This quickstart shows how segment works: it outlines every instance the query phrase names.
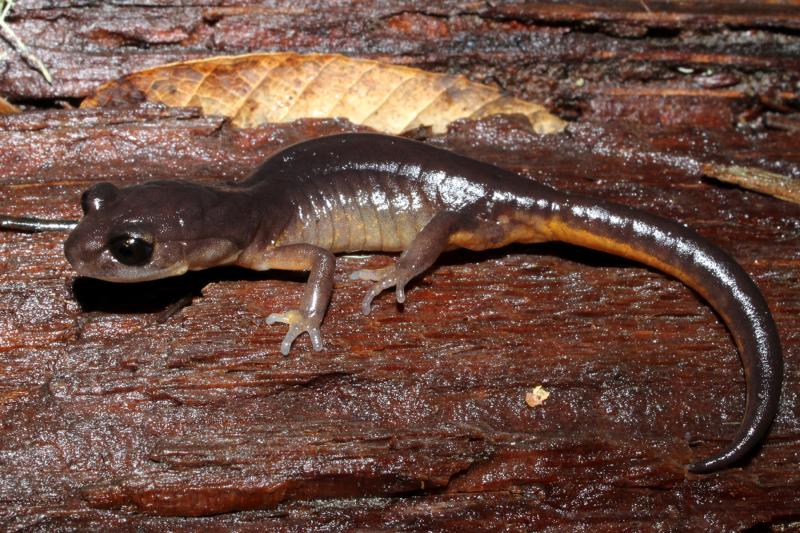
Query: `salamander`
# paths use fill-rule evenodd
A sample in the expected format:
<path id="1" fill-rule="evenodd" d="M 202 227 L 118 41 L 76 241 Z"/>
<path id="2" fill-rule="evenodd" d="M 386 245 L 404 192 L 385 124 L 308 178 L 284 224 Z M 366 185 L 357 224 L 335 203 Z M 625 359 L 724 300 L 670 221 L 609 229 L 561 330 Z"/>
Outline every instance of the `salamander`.
<path id="1" fill-rule="evenodd" d="M 222 265 L 237 265 L 255 270 L 284 269 L 310 272 L 300 308 L 269 315 L 267 322 L 289 325 L 279 350 L 287 355 L 296 337 L 307 332 L 314 350 L 323 349 L 320 327 L 332 293 L 335 254 L 360 251 L 402 252 L 394 264 L 383 269 L 357 271 L 350 277 L 373 282 L 362 302 L 362 312 L 369 315 L 373 299 L 385 289 L 394 288 L 397 302 L 405 301 L 405 284 L 431 266 L 442 252 L 459 247 L 479 251 L 517 243 L 561 241 L 616 255 L 648 265 L 682 281 L 706 299 L 724 321 L 738 346 L 746 377 L 747 399 L 743 420 L 731 442 L 718 453 L 688 466 L 689 472 L 704 473 L 728 467 L 745 457 L 765 436 L 777 411 L 782 378 L 782 357 L 776 327 L 761 292 L 745 271 L 726 253 L 681 224 L 645 212 L 585 196 L 561 192 L 501 168 L 416 141 L 377 134 L 333 135 L 296 144 L 271 156 L 249 178 L 237 184 L 215 187 L 177 181 L 156 181 L 120 188 L 108 183 L 95 184 L 84 193 L 81 201 L 84 215 L 65 241 L 65 257 L 80 275 L 116 282 L 144 281 Z"/>

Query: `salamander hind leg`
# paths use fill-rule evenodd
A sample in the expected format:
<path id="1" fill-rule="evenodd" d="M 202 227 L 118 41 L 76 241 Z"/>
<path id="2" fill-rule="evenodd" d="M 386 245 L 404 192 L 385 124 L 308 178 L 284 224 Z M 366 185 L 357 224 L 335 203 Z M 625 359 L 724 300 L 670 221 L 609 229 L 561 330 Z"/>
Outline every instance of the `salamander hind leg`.
<path id="1" fill-rule="evenodd" d="M 362 312 L 367 316 L 370 312 L 373 299 L 387 288 L 395 287 L 396 300 L 399 304 L 405 302 L 405 287 L 408 282 L 431 266 L 441 253 L 453 245 L 457 235 L 466 232 L 475 235 L 470 230 L 477 226 L 474 218 L 462 213 L 445 211 L 435 215 L 414 238 L 410 245 L 402 254 L 394 265 L 374 270 L 360 270 L 352 273 L 350 278 L 377 282 L 366 294 L 362 303 Z M 488 233 L 485 229 L 479 233 Z"/>
<path id="2" fill-rule="evenodd" d="M 395 286 L 396 299 L 399 304 L 405 302 L 405 284 L 416 275 L 406 268 L 400 267 L 399 262 L 394 265 L 374 270 L 367 269 L 361 270 L 351 273 L 350 277 L 355 280 L 358 279 L 372 281 L 376 282 L 373 286 L 366 294 L 362 302 L 362 313 L 367 316 L 370 312 L 373 299 L 384 290 Z"/>

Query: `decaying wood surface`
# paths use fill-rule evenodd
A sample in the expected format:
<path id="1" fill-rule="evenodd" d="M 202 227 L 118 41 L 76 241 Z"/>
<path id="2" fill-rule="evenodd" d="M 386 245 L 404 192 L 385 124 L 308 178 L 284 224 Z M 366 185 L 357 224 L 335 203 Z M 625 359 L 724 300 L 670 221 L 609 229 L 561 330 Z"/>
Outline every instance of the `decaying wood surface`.
<path id="1" fill-rule="evenodd" d="M 800 14 L 785 6 L 683 2 L 664 13 L 665 2 L 595 2 L 591 8 L 556 3 L 516 5 L 442 3 L 435 9 L 416 2 L 363 4 L 269 3 L 256 7 L 105 4 L 99 8 L 63 1 L 31 1 L 9 23 L 54 72 L 52 88 L 17 60 L 4 64 L 0 92 L 16 103 L 76 98 L 111 77 L 152 64 L 211 53 L 273 48 L 354 53 L 491 79 L 516 96 L 547 96 L 563 115 L 577 119 L 563 135 L 537 136 L 520 116 L 460 122 L 428 141 L 524 174 L 564 189 L 594 194 L 682 221 L 733 254 L 762 288 L 778 322 L 787 369 L 780 413 L 768 441 L 748 465 L 707 476 L 688 476 L 682 466 L 721 447 L 738 425 L 745 395 L 740 362 L 727 332 L 711 310 L 679 282 L 629 262 L 560 245 L 519 246 L 491 253 L 449 253 L 415 284 L 403 309 L 384 294 L 368 318 L 357 312 L 366 284 L 347 279 L 351 270 L 388 264 L 389 256 L 343 258 L 338 262 L 336 290 L 323 330 L 327 350 L 313 353 L 303 337 L 287 358 L 276 351 L 284 330 L 264 324 L 265 315 L 296 304 L 304 276 L 234 270 L 210 271 L 138 286 L 118 286 L 74 277 L 61 252 L 62 235 L 0 233 L 0 524 L 5 529 L 232 530 L 408 530 L 431 529 L 489 530 L 740 530 L 755 526 L 780 527 L 800 521 L 800 270 L 800 206 L 704 179 L 703 164 L 752 166 L 800 177 L 800 151 L 791 122 L 797 80 Z M 145 106 L 133 109 L 32 111 L 0 118 L 0 212 L 77 218 L 80 191 L 101 179 L 127 184 L 158 178 L 182 178 L 211 183 L 242 178 L 269 153 L 302 139 L 356 128 L 345 121 L 309 121 L 241 130 L 191 111 Z M 525 405 L 525 394 L 541 384 L 551 396 L 535 409 Z M 185 296 L 195 296 L 192 304 L 167 316 Z"/>
<path id="2" fill-rule="evenodd" d="M 639 121 L 722 127 L 738 120 L 749 122 L 754 111 L 773 110 L 797 90 L 800 55 L 796 32 L 800 25 L 800 7 L 769 2 L 617 0 L 585 2 L 468 2 L 456 0 L 425 2 L 418 0 L 365 2 L 302 0 L 276 0 L 239 4 L 214 0 L 191 4 L 174 0 L 104 3 L 98 8 L 73 0 L 31 0 L 18 3 L 7 22 L 48 66 L 55 80 L 51 86 L 2 42 L 0 52 L 7 52 L 10 60 L 0 64 L 0 95 L 25 101 L 83 97 L 103 83 L 133 71 L 173 61 L 262 50 L 342 53 L 470 76 L 473 80 L 495 83 L 515 95 L 550 104 L 563 115 L 617 116 Z"/>

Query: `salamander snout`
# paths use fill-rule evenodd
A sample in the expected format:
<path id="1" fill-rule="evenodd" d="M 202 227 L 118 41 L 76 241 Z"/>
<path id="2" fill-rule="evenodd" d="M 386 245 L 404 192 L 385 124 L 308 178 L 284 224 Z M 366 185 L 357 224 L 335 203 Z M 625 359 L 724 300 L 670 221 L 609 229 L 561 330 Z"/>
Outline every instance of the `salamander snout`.
<path id="1" fill-rule="evenodd" d="M 96 184 L 84 193 L 81 200 L 84 216 L 65 242 L 65 254 L 69 262 L 80 275 L 116 282 L 139 282 L 179 275 L 189 270 L 194 270 L 232 263 L 238 258 L 242 245 L 235 232 L 242 219 L 240 204 L 228 201 L 233 195 L 218 190 L 187 183 L 161 181 L 120 188 L 108 183 Z M 227 228 L 233 235 L 222 234 Z"/>
<path id="2" fill-rule="evenodd" d="M 168 215 L 157 209 L 154 195 L 118 188 L 108 183 L 101 183 L 90 188 L 83 195 L 81 200 L 84 216 L 65 242 L 65 256 L 79 275 L 117 282 L 134 282 L 161 278 L 184 273 L 187 269 L 184 254 L 185 243 L 183 239 L 175 239 L 169 228 L 174 223 Z"/>

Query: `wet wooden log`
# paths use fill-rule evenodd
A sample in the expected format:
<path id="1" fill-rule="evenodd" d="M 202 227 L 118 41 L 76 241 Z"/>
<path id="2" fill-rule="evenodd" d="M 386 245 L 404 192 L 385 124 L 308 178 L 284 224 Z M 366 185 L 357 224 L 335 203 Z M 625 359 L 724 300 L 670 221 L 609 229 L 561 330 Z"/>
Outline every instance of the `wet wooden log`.
<path id="1" fill-rule="evenodd" d="M 380 7 L 375 23 L 355 8 L 215 7 L 108 5 L 106 11 L 67 2 L 31 2 L 11 23 L 51 66 L 57 83 L 46 88 L 20 62 L 12 61 L 0 78 L 0 92 L 24 101 L 75 98 L 100 81 L 131 68 L 212 51 L 238 52 L 265 46 L 354 51 L 494 79 L 518 95 L 551 93 L 559 108 L 581 116 L 563 136 L 538 137 L 514 116 L 462 122 L 428 141 L 524 174 L 559 188 L 597 195 L 682 221 L 733 254 L 762 288 L 777 320 L 788 368 L 781 409 L 769 439 L 748 465 L 708 476 L 687 476 L 682 466 L 721 447 L 734 432 L 743 410 L 744 382 L 736 350 L 719 319 L 697 296 L 673 279 L 626 261 L 560 245 L 518 246 L 492 253 L 450 253 L 415 283 L 403 308 L 382 295 L 369 318 L 357 312 L 365 284 L 347 279 L 351 270 L 388 264 L 390 256 L 348 257 L 338 262 L 336 291 L 323 328 L 326 350 L 314 353 L 302 337 L 288 358 L 276 351 L 284 330 L 264 324 L 265 315 L 296 305 L 303 276 L 225 269 L 129 287 L 76 278 L 63 257 L 61 234 L 0 234 L 0 522 L 6 529 L 445 529 L 662 529 L 729 530 L 786 525 L 800 519 L 799 313 L 800 206 L 703 179 L 704 162 L 758 166 L 792 176 L 800 176 L 800 151 L 793 133 L 764 123 L 762 111 L 790 116 L 783 93 L 791 90 L 797 16 L 787 7 L 717 4 L 716 10 L 685 2 L 665 13 L 665 4 L 647 1 L 581 7 L 559 5 Z M 212 183 L 243 178 L 267 155 L 298 140 L 356 128 L 341 121 L 308 121 L 241 131 L 195 112 L 147 106 L 128 110 L 44 110 L 0 118 L 0 212 L 77 218 L 80 191 L 99 180 L 125 184 L 176 177 Z M 685 61 L 694 69 L 701 60 L 739 78 L 725 87 L 695 87 L 695 75 L 674 70 Z M 527 407 L 524 394 L 540 384 L 551 394 L 538 408 Z M 166 316 L 186 296 L 194 297 L 193 304 Z M 69 54 L 88 43 L 103 53 Z"/>
<path id="2" fill-rule="evenodd" d="M 62 255 L 60 234 L 0 234 L 3 481 L 0 490 L 8 526 L 152 527 L 162 523 L 197 528 L 198 522 L 155 519 L 154 515 L 190 516 L 250 510 L 200 523 L 227 526 L 240 519 L 264 526 L 324 524 L 369 528 L 389 522 L 405 527 L 626 525 L 636 527 L 652 522 L 728 528 L 785 519 L 797 509 L 797 375 L 791 370 L 797 357 L 797 205 L 706 182 L 695 168 L 704 151 L 663 149 L 671 140 L 694 146 L 689 130 L 639 129 L 635 139 L 628 124 L 576 124 L 567 136 L 543 137 L 531 133 L 523 120 L 510 117 L 463 123 L 429 141 L 536 177 L 558 187 L 595 194 L 682 220 L 735 255 L 760 284 L 772 306 L 781 331 L 789 370 L 781 414 L 769 441 L 749 465 L 710 476 L 686 476 L 682 465 L 721 446 L 740 420 L 744 391 L 739 360 L 723 326 L 698 297 L 672 279 L 625 261 L 557 245 L 518 247 L 486 254 L 452 253 L 414 285 L 402 310 L 384 295 L 368 319 L 357 312 L 364 285 L 346 279 L 352 269 L 387 264 L 387 257 L 341 259 L 336 292 L 323 329 L 327 350 L 316 354 L 302 338 L 288 358 L 276 352 L 283 331 L 263 324 L 266 313 L 295 305 L 303 277 L 227 270 L 126 287 L 73 277 Z M 52 111 L 2 118 L 3 211 L 77 218 L 79 191 L 101 179 L 124 183 L 175 177 L 211 182 L 241 178 L 268 153 L 300 139 L 353 128 L 342 122 L 308 122 L 238 131 L 192 112 L 148 109 Z M 729 134 L 718 140 L 717 159 L 742 159 L 739 145 L 782 147 L 786 164 L 797 165 L 798 152 L 790 137 L 777 134 L 759 139 Z M 552 396 L 540 407 L 527 408 L 524 393 L 542 383 Z M 160 313 L 186 294 L 203 296 L 164 321 Z M 599 156 L 598 137 L 611 149 Z"/>

